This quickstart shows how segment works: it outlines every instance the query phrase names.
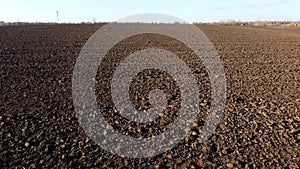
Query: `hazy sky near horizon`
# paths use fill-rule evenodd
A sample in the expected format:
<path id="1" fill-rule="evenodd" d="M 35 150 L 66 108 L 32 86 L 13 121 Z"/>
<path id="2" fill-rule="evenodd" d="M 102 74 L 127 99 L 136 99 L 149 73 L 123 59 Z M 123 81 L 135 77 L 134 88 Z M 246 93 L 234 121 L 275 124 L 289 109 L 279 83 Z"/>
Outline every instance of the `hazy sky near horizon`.
<path id="1" fill-rule="evenodd" d="M 140 0 L 0 0 L 0 21 L 9 22 L 56 22 L 57 20 L 56 11 L 59 11 L 59 22 L 87 22 L 95 20 L 101 22 L 114 21 L 130 15 L 145 13 L 157 13 L 166 14 L 178 17 L 189 22 L 212 22 L 231 19 L 245 21 L 262 21 L 269 20 L 292 21 L 300 21 L 300 0 L 212 0 Z"/>

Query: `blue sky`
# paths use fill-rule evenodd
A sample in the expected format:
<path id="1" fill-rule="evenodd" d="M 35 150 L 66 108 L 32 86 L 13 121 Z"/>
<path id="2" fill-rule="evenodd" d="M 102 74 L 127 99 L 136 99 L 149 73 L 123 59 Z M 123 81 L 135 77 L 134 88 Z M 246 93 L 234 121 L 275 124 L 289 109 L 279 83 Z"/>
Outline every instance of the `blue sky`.
<path id="1" fill-rule="evenodd" d="M 56 22 L 56 11 L 59 11 L 59 16 L 60 22 L 85 22 L 92 21 L 94 17 L 96 21 L 114 21 L 126 16 L 143 13 L 159 13 L 172 15 L 190 22 L 210 22 L 233 19 L 233 20 L 252 21 L 278 20 L 291 21 L 300 21 L 300 0 L 212 0 L 0 0 L 0 21 L 10 22 L 14 22 L 18 21 L 23 22 Z"/>

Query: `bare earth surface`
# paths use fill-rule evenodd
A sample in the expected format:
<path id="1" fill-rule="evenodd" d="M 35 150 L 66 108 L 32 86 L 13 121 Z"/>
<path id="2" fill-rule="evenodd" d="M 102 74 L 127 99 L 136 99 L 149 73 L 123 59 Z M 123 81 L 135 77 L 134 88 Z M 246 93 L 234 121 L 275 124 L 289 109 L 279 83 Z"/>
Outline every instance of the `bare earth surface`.
<path id="1" fill-rule="evenodd" d="M 158 35 L 147 34 L 131 37 L 121 42 L 111 50 L 98 73 L 96 87 L 97 102 L 108 122 L 120 133 L 134 137 L 149 137 L 160 133 L 170 126 L 178 114 L 175 109 L 169 109 L 164 113 L 164 117 L 145 125 L 139 125 L 121 117 L 119 113 L 114 112 L 107 88 L 112 71 L 119 58 L 125 57 L 135 51 L 150 47 L 160 47 L 182 56 L 183 59 L 191 69 L 198 82 L 201 108 L 197 123 L 186 138 L 171 150 L 152 158 L 133 159 L 116 156 L 102 149 L 87 136 L 79 124 L 73 105 L 72 94 L 72 74 L 79 52 L 89 37 L 103 25 L 89 25 L 18 26 L 0 27 L 0 124 L 1 128 L 0 149 L 0 168 L 131 168 L 263 168 L 299 168 L 300 160 L 300 28 L 280 27 L 270 27 L 198 26 L 210 39 L 215 46 L 223 63 L 227 81 L 227 100 L 223 117 L 219 125 L 211 138 L 202 144 L 198 143 L 197 139 L 201 133 L 201 128 L 205 121 L 204 117 L 210 107 L 210 86 L 206 71 L 202 64 L 186 46 L 173 39 Z M 165 91 L 169 105 L 180 106 L 180 93 L 174 79 L 164 72 L 156 70 L 148 70 L 140 73 L 133 79 L 130 94 L 133 103 L 137 109 L 146 109 L 149 104 L 148 96 L 150 91 L 158 88 Z"/>

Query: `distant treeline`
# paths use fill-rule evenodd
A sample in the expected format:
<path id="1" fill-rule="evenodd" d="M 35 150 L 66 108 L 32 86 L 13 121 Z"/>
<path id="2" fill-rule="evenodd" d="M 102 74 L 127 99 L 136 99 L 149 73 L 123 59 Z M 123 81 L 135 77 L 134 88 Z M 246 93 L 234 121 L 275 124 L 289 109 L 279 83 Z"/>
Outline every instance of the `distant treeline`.
<path id="1" fill-rule="evenodd" d="M 227 25 L 246 26 L 300 26 L 300 22 L 286 21 L 263 21 L 245 22 L 232 20 L 228 20 L 226 21 L 212 22 L 208 23 L 202 22 L 193 22 L 193 24 L 210 25 Z M 99 24 L 104 22 L 89 22 L 71 23 L 67 23 L 47 22 L 7 22 L 0 21 L 0 26 L 5 26 L 24 25 L 46 25 L 65 24 Z M 187 24 L 187 22 L 175 22 L 172 24 Z M 164 24 L 162 23 L 149 23 L 152 24 Z M 172 22 L 168 23 L 169 24 Z"/>
<path id="2" fill-rule="evenodd" d="M 219 25 L 228 25 L 245 26 L 300 26 L 300 22 L 288 21 L 260 21 L 246 22 L 231 20 L 227 20 L 229 21 L 212 22 L 210 23 L 206 23 L 204 24 Z M 202 22 L 201 24 L 203 24 Z"/>
<path id="3" fill-rule="evenodd" d="M 100 24 L 100 21 L 99 23 L 97 22 L 82 22 L 78 23 L 68 22 L 61 23 L 63 22 L 59 23 L 55 22 L 6 22 L 0 21 L 0 26 L 14 26 L 21 25 L 19 26 L 26 25 L 50 25 L 65 24 Z"/>

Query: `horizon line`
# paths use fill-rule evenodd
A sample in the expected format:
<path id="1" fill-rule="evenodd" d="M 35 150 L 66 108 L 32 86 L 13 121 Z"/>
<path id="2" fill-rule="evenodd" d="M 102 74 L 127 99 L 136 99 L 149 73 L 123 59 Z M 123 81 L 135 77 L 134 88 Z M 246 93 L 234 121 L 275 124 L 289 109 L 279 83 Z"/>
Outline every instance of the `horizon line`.
<path id="1" fill-rule="evenodd" d="M 300 21 L 288 20 L 256 20 L 246 21 L 230 19 L 226 19 L 228 20 L 213 21 L 205 22 L 207 21 L 200 22 L 202 21 L 194 21 L 190 22 L 186 21 L 180 22 L 177 21 L 173 22 L 174 21 L 166 22 L 145 22 L 139 21 L 129 22 L 111 21 L 89 21 L 67 22 L 63 22 L 39 21 L 7 21 L 9 22 L 1 21 L 0 19 L 0 24 L 18 23 L 38 24 L 40 23 L 41 24 L 45 23 L 45 24 L 49 23 L 58 24 L 72 24 L 89 23 L 93 24 L 102 23 L 141 23 L 160 24 L 185 24 L 202 23 L 206 24 L 213 23 L 245 23 L 264 22 L 270 22 L 293 23 L 299 23 Z"/>

